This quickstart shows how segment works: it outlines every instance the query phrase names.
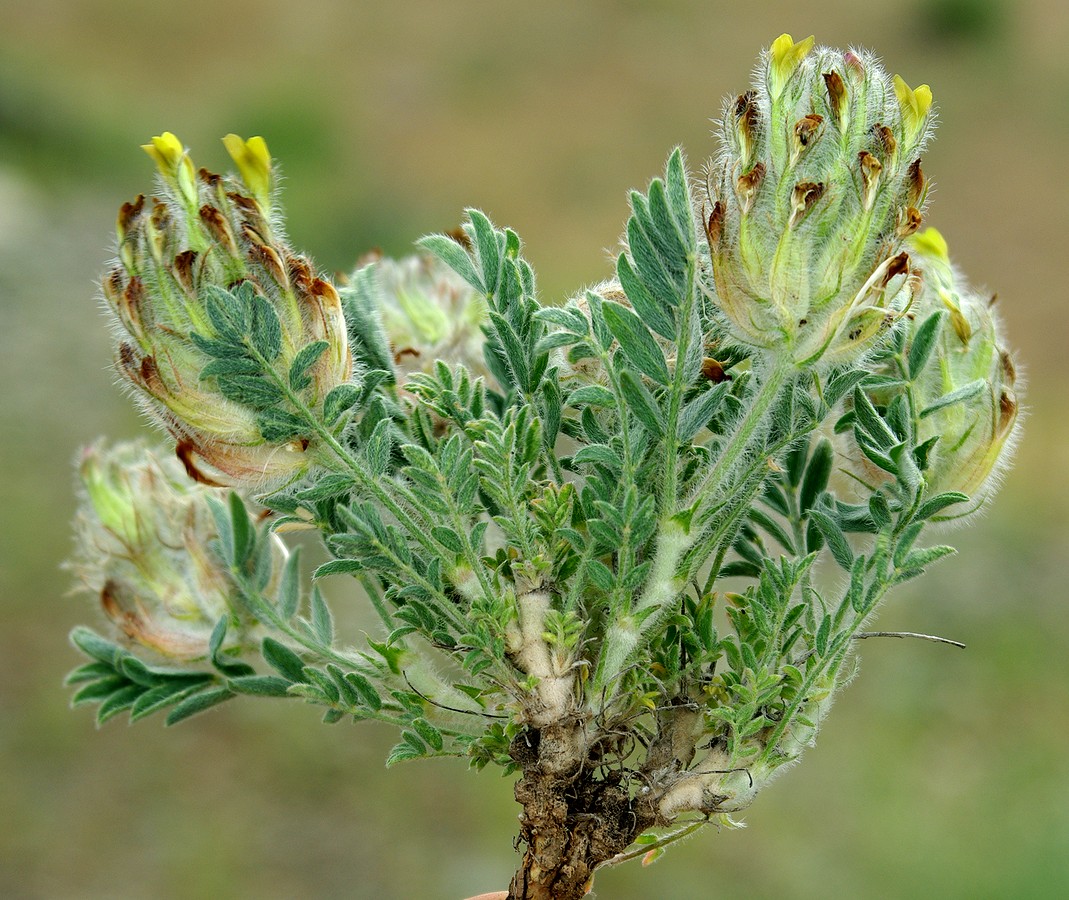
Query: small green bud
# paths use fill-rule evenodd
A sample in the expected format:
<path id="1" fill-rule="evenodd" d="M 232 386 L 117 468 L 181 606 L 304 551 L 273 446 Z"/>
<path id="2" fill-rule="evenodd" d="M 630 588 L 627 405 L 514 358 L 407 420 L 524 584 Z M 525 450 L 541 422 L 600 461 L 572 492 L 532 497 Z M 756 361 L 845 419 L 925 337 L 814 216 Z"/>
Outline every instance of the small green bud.
<path id="1" fill-rule="evenodd" d="M 787 356 L 796 366 L 846 364 L 869 352 L 911 305 L 916 282 L 900 243 L 919 228 L 927 187 L 917 154 L 930 132 L 931 91 L 924 85 L 914 91 L 890 78 L 873 55 L 814 47 L 812 38 L 797 44 L 785 34 L 766 52 L 758 83 L 726 108 L 722 129 L 724 151 L 710 180 L 711 215 L 706 225 L 716 302 L 728 320 L 731 336 L 746 345 Z"/>
<path id="2" fill-rule="evenodd" d="M 256 486 L 286 482 L 307 470 L 316 439 L 306 412 L 320 409 L 329 391 L 351 379 L 352 363 L 340 301 L 333 286 L 315 275 L 308 260 L 293 253 L 279 233 L 279 212 L 270 206 L 270 160 L 263 140 L 227 137 L 227 146 L 237 161 L 245 183 L 202 170 L 190 181 L 191 162 L 176 138 L 168 133 L 145 146 L 162 173 L 162 197 L 125 203 L 118 215 L 119 261 L 104 279 L 104 297 L 119 329 L 116 366 L 145 410 L 172 434 L 189 475 L 205 483 Z"/>
<path id="3" fill-rule="evenodd" d="M 191 661 L 206 656 L 211 633 L 220 616 L 236 613 L 230 602 L 234 586 L 222 563 L 209 548 L 220 539 L 206 499 L 212 491 L 190 481 L 174 459 L 157 456 L 142 445 L 131 443 L 106 449 L 98 444 L 83 450 L 79 471 L 83 489 L 76 519 L 76 549 L 72 567 L 83 587 L 97 596 L 119 639 L 169 658 Z M 231 634 L 241 640 L 241 629 L 231 629 Z M 281 544 L 275 558 L 276 568 L 281 561 Z"/>

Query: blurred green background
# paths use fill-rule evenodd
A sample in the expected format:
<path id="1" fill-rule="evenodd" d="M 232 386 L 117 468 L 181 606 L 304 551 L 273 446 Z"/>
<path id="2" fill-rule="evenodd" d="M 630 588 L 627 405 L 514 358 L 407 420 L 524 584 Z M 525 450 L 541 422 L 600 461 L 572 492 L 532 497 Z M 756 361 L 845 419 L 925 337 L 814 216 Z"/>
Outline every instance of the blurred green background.
<path id="1" fill-rule="evenodd" d="M 421 233 L 453 227 L 470 204 L 520 231 L 548 299 L 604 277 L 626 215 L 626 190 L 658 174 L 671 145 L 683 144 L 695 169 L 715 150 L 709 131 L 724 96 L 744 89 L 756 52 L 784 30 L 832 45 L 873 47 L 911 84 L 930 82 L 939 108 L 940 134 L 923 161 L 938 190 L 929 215 L 974 283 L 999 291 L 999 307 L 1030 383 L 1025 439 L 998 501 L 977 527 L 950 535 L 961 554 L 891 598 L 879 625 L 938 633 L 967 642 L 967 652 L 921 642 L 868 642 L 861 678 L 845 692 L 804 765 L 758 799 L 742 832 L 704 833 L 647 870 L 633 864 L 598 876 L 602 899 L 1069 897 L 1069 527 L 1066 276 L 1069 200 L 1065 155 L 1069 125 L 1069 10 L 1042 0 L 903 0 L 898 4 L 544 0 L 536 4 L 419 0 L 395 3 L 200 0 L 158 5 L 138 0 L 0 0 L 0 805 L 0 896 L 14 898 L 456 898 L 505 886 L 514 866 L 515 808 L 509 781 L 441 761 L 383 769 L 392 734 L 373 726 L 320 726 L 314 709 L 271 701 L 238 703 L 167 732 L 154 718 L 130 730 L 118 720 L 96 732 L 88 710 L 68 711 L 61 678 L 78 660 L 65 641 L 70 626 L 96 617 L 85 597 L 66 597 L 73 454 L 98 434 L 129 438 L 144 428 L 111 382 L 109 343 L 95 298 L 118 204 L 150 185 L 153 167 L 136 145 L 169 128 L 212 168 L 226 164 L 220 135 L 263 133 L 284 167 L 291 237 L 328 271 L 346 269 L 371 246 L 402 254 Z"/>

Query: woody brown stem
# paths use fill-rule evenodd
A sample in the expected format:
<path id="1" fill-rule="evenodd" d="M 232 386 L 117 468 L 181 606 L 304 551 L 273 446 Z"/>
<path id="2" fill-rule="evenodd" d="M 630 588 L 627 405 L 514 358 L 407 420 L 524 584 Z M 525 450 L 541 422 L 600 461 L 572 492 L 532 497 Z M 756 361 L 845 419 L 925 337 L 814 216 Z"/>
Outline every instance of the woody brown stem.
<path id="1" fill-rule="evenodd" d="M 522 806 L 520 839 L 525 845 L 522 864 L 511 882 L 508 900 L 577 900 L 589 892 L 596 867 L 626 849 L 642 829 L 648 826 L 651 817 L 639 813 L 619 770 L 603 771 L 586 758 L 572 772 L 559 772 L 555 766 L 544 766 L 541 757 L 550 755 L 552 745 L 575 743 L 568 736 L 551 734 L 559 729 L 568 730 L 578 726 L 556 725 L 537 731 L 529 731 L 514 742 L 513 756 L 523 766 L 523 775 L 515 786 L 515 798 Z"/>

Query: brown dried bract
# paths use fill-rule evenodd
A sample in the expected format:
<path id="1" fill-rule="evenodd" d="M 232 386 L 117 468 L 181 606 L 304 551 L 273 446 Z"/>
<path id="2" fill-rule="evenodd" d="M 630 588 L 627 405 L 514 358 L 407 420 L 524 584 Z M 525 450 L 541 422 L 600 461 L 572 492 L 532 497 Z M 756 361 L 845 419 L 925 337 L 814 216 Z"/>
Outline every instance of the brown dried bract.
<path id="1" fill-rule="evenodd" d="M 881 153 L 885 162 L 894 157 L 897 149 L 897 142 L 891 129 L 881 123 L 876 123 L 872 129 L 873 135 L 877 148 Z"/>
<path id="2" fill-rule="evenodd" d="M 822 74 L 825 83 L 828 95 L 829 106 L 835 117 L 836 125 L 841 127 L 843 123 L 843 117 L 845 112 L 847 99 L 845 84 L 838 72 L 834 71 Z"/>
<path id="3" fill-rule="evenodd" d="M 701 370 L 703 377 L 712 382 L 717 383 L 730 380 L 731 376 L 727 374 L 722 364 L 717 360 L 711 357 L 705 357 L 702 362 Z"/>
<path id="4" fill-rule="evenodd" d="M 792 228 L 799 223 L 825 193 L 826 187 L 823 183 L 813 182 L 800 182 L 795 185 L 792 196 L 792 210 L 787 227 Z"/>
<path id="5" fill-rule="evenodd" d="M 145 198 L 143 194 L 139 194 L 132 202 L 124 202 L 120 208 L 117 220 L 117 229 L 123 237 L 140 216 L 143 210 Z"/>
<path id="6" fill-rule="evenodd" d="M 216 207 L 206 204 L 199 209 L 199 217 L 216 243 L 231 255 L 237 255 L 237 248 L 229 224 L 223 214 Z"/>
<path id="7" fill-rule="evenodd" d="M 201 484 L 212 487 L 225 487 L 225 484 L 212 478 L 201 471 L 197 466 L 194 460 L 194 455 L 198 453 L 195 443 L 187 438 L 182 438 L 177 441 L 175 449 L 175 455 L 182 464 L 188 476 L 195 481 Z"/>
<path id="8" fill-rule="evenodd" d="M 924 198 L 927 181 L 921 166 L 921 161 L 918 157 L 910 166 L 907 172 L 907 202 L 909 206 L 920 207 Z"/>
<path id="9" fill-rule="evenodd" d="M 901 274 L 908 274 L 910 267 L 910 258 L 908 253 L 903 251 L 890 260 L 883 278 L 882 285 L 885 286 L 895 277 Z"/>
<path id="10" fill-rule="evenodd" d="M 715 250 L 719 245 L 723 229 L 725 212 L 725 204 L 719 200 L 714 203 L 712 211 L 704 223 L 704 228 L 707 240 L 711 251 Z"/>
<path id="11" fill-rule="evenodd" d="M 740 206 L 744 214 L 749 212 L 755 200 L 758 189 L 763 180 L 766 173 L 766 166 L 758 161 L 750 171 L 738 177 L 736 187 Z"/>
<path id="12" fill-rule="evenodd" d="M 900 211 L 896 228 L 896 235 L 901 238 L 907 237 L 915 233 L 919 228 L 922 223 L 922 215 L 919 210 L 911 206 Z"/>
<path id="13" fill-rule="evenodd" d="M 177 282 L 191 295 L 196 293 L 194 270 L 197 260 L 197 253 L 192 250 L 185 250 L 177 255 L 174 259 L 172 271 Z"/>

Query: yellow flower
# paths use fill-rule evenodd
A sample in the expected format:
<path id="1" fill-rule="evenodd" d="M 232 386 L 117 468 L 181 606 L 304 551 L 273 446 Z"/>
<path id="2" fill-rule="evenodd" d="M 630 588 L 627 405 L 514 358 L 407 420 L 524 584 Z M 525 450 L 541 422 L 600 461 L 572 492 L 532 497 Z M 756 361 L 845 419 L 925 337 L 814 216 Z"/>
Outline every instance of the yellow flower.
<path id="1" fill-rule="evenodd" d="M 920 253 L 940 260 L 949 264 L 948 246 L 946 240 L 938 230 L 933 227 L 929 228 L 913 236 L 910 242 L 913 248 Z"/>
<path id="2" fill-rule="evenodd" d="M 161 135 L 154 136 L 149 144 L 142 145 L 142 149 L 151 157 L 164 179 L 172 186 L 176 188 L 188 208 L 194 210 L 199 206 L 194 164 L 179 139 L 172 132 L 165 132 Z"/>
<path id="3" fill-rule="evenodd" d="M 254 197 L 265 208 L 269 201 L 271 186 L 271 157 L 263 137 L 255 136 L 246 140 L 231 132 L 223 138 L 224 146 L 238 168 L 242 179 Z"/>
<path id="4" fill-rule="evenodd" d="M 814 36 L 810 36 L 796 44 L 790 34 L 784 33 L 772 43 L 770 54 L 770 65 L 769 70 L 770 92 L 773 100 L 777 99 L 800 62 L 807 56 L 814 46 Z"/>
<path id="5" fill-rule="evenodd" d="M 893 80 L 896 94 L 901 108 L 903 127 L 908 140 L 912 141 L 921 130 L 932 105 L 933 99 L 931 88 L 926 84 L 919 85 L 916 89 L 912 89 L 900 76 L 895 75 Z"/>

